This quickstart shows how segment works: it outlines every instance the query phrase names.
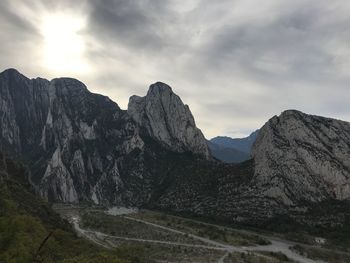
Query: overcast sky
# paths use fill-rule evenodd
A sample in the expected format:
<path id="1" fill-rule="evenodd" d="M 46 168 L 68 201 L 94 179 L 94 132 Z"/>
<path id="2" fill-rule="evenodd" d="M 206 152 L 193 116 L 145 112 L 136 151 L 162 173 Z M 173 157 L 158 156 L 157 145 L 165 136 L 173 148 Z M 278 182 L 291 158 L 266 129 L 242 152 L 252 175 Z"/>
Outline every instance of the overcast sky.
<path id="1" fill-rule="evenodd" d="M 243 136 L 262 126 L 269 118 L 287 109 L 296 109 L 309 113 L 350 120 L 350 0 L 219 0 L 134 0 L 38 1 L 0 0 L 0 71 L 12 66 L 31 78 L 39 76 L 50 79 L 55 77 L 68 76 L 77 78 L 86 84 L 91 91 L 109 96 L 126 110 L 130 95 L 145 95 L 150 84 L 159 81 L 169 84 L 173 89 L 191 109 L 197 123 L 208 139 L 216 135 Z"/>

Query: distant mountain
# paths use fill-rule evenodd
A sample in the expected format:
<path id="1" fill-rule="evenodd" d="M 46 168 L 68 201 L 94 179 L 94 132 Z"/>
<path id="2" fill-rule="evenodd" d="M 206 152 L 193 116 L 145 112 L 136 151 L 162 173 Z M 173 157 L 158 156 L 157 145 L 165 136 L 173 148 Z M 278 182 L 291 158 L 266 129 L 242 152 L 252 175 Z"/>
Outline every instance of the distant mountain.
<path id="1" fill-rule="evenodd" d="M 218 136 L 211 139 L 210 141 L 215 144 L 220 145 L 226 148 L 230 148 L 235 149 L 241 152 L 243 152 L 249 155 L 250 155 L 251 149 L 256 139 L 259 132 L 259 130 L 256 130 L 247 137 L 241 138 L 232 138 L 225 136 Z"/>
<path id="2" fill-rule="evenodd" d="M 229 163 L 236 163 L 244 161 L 249 159 L 250 157 L 252 145 L 253 145 L 257 137 L 259 130 L 257 130 L 251 134 L 247 137 L 243 138 L 232 138 L 224 136 L 220 136 L 213 138 L 209 141 L 207 143 L 212 155 L 216 158 L 224 162 Z"/>
<path id="3" fill-rule="evenodd" d="M 210 141 L 207 141 L 208 146 L 212 155 L 212 156 L 221 161 L 228 163 L 238 163 L 249 159 L 250 155 L 247 153 L 237 150 L 233 148 L 229 148 L 218 144 L 216 144 Z"/>

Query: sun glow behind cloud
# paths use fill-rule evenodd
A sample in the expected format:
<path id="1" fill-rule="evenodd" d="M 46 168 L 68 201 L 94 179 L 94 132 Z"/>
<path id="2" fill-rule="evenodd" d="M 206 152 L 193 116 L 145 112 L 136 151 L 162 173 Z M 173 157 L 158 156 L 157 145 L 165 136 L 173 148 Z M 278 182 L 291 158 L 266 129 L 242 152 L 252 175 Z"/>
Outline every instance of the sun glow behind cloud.
<path id="1" fill-rule="evenodd" d="M 88 71 L 89 67 L 84 55 L 86 44 L 82 32 L 85 26 L 85 20 L 83 17 L 57 13 L 58 14 L 45 15 L 41 22 L 41 27 L 40 27 L 44 42 L 42 65 L 52 72 L 59 74 L 66 73 L 83 73 Z"/>

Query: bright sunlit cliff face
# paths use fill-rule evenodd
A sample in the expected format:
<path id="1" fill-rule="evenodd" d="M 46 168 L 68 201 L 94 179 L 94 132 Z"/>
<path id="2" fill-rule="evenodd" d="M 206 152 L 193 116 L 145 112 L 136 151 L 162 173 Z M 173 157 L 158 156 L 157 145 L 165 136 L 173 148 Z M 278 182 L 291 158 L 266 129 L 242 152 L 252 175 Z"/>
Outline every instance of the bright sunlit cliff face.
<path id="1" fill-rule="evenodd" d="M 86 46 L 82 32 L 85 26 L 85 20 L 81 17 L 77 17 L 65 14 L 52 14 L 44 16 L 41 23 L 41 33 L 44 39 L 43 58 L 43 65 L 51 71 L 58 74 L 67 73 L 85 73 L 88 69 L 88 64 L 84 58 L 84 54 Z"/>

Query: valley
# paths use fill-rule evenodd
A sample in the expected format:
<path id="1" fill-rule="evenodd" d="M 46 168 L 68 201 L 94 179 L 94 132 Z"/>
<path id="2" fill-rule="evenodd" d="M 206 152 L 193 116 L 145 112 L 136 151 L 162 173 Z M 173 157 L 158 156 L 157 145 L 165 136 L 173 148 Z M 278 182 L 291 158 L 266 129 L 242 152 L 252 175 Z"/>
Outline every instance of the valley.
<path id="1" fill-rule="evenodd" d="M 12 205 L 0 213 L 3 221 L 2 232 L 6 232 L 7 222 L 13 221 L 11 214 L 33 216 L 40 222 L 34 229 L 42 229 L 36 236 L 16 225 L 12 230 L 26 237 L 22 251 L 26 259 L 39 257 L 66 263 L 69 257 L 75 262 L 83 262 L 86 257 L 109 257 L 111 262 L 211 262 L 303 262 L 328 262 L 337 263 L 350 262 L 350 161 L 350 122 L 307 114 L 294 110 L 287 110 L 271 118 L 255 133 L 248 137 L 229 141 L 232 148 L 244 145 L 247 160 L 237 163 L 221 162 L 214 154 L 202 132 L 198 127 L 188 105 L 165 83 L 157 82 L 151 85 L 145 96 L 132 96 L 125 111 L 107 97 L 90 92 L 82 82 L 73 78 L 41 79 L 29 79 L 13 68 L 0 73 L 1 129 L 0 143 L 4 152 L 4 174 L 0 176 L 0 180 Z M 17 245 L 22 239 L 10 233 L 5 235 L 13 241 L 13 245 L 0 247 L 6 262 L 17 253 Z M 49 247 L 32 255 L 45 237 L 52 235 L 57 252 L 53 253 Z M 55 228 L 64 229 L 69 236 L 69 243 L 51 233 Z M 52 216 L 52 221 L 47 223 L 45 213 L 53 213 L 50 206 L 54 202 L 54 210 L 69 221 L 61 222 L 58 215 Z M 8 167 L 8 157 L 21 164 L 20 176 Z M 23 200 L 23 191 L 28 191 L 38 200 L 26 208 L 27 199 Z M 82 242 L 78 249 L 66 250 L 71 242 Z M 45 203 L 45 211 L 36 211 L 38 203 Z M 20 190 L 12 189 L 13 180 Z M 86 243 L 95 248 L 85 250 Z M 73 232 L 84 239 L 77 239 Z M 141 206 L 141 210 L 129 208 Z M 31 225 L 27 217 L 24 222 Z"/>
<path id="2" fill-rule="evenodd" d="M 122 208 L 118 209 L 114 208 L 113 215 L 101 207 L 78 206 L 65 204 L 56 204 L 52 207 L 63 217 L 70 221 L 78 235 L 102 247 L 109 249 L 126 246 L 132 247 L 137 246 L 145 250 L 148 258 L 153 262 L 253 262 L 299 262 L 304 263 L 325 262 L 322 258 L 312 259 L 299 254 L 295 248 L 307 248 L 318 251 L 323 251 L 326 255 L 327 249 L 286 240 L 276 235 L 268 235 L 254 232 L 250 230 L 235 229 L 228 227 L 154 211 L 134 209 L 130 210 Z M 349 259 L 348 254 L 343 252 L 344 259 Z M 337 262 L 344 262 L 341 257 Z"/>
<path id="3" fill-rule="evenodd" d="M 348 70 L 350 63 L 349 29 L 350 25 L 350 1 L 257 1 L 153 0 L 51 1 L 1 0 L 0 5 L 0 67 L 0 263 L 350 263 L 350 99 Z"/>

